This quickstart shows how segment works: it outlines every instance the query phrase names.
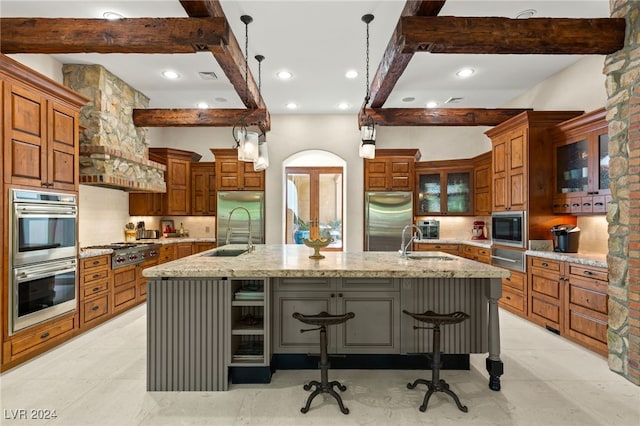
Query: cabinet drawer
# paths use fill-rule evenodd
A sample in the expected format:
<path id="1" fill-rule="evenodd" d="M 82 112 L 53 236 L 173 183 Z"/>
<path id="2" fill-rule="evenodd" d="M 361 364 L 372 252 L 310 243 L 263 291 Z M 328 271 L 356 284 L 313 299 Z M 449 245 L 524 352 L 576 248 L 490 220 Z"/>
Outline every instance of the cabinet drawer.
<path id="1" fill-rule="evenodd" d="M 336 286 L 335 280 L 328 278 L 280 278 L 275 280 L 274 290 L 279 291 L 295 291 L 299 290 L 312 291 L 335 290 Z"/>
<path id="2" fill-rule="evenodd" d="M 520 291 L 520 292 L 524 292 L 525 288 L 525 278 L 524 274 L 520 274 L 515 272 L 511 272 L 511 276 L 502 279 L 502 284 L 513 288 Z"/>
<path id="3" fill-rule="evenodd" d="M 337 280 L 337 286 L 338 290 L 377 291 L 399 291 L 400 287 L 399 280 L 388 278 L 375 279 L 367 278 L 346 278 Z"/>
<path id="4" fill-rule="evenodd" d="M 584 278 L 589 278 L 604 281 L 606 284 L 608 281 L 608 271 L 605 269 L 595 267 L 591 267 L 578 264 L 570 263 L 569 266 L 569 275 Z"/>
<path id="5" fill-rule="evenodd" d="M 86 270 L 86 269 L 95 268 L 100 266 L 107 267 L 107 269 L 110 264 L 110 259 L 112 258 L 108 255 L 99 256 L 83 259 L 82 259 L 81 263 L 81 267 Z"/>
<path id="6" fill-rule="evenodd" d="M 606 316 L 598 317 L 585 310 L 578 308 L 574 308 L 569 311 L 567 328 L 571 337 L 586 337 L 607 345 L 607 330 L 608 326 Z"/>
<path id="7" fill-rule="evenodd" d="M 502 304 L 513 308 L 523 313 L 525 312 L 525 299 L 522 293 L 515 291 L 508 287 L 503 287 L 502 292 L 502 296 L 499 300 Z"/>
<path id="8" fill-rule="evenodd" d="M 82 272 L 84 272 L 81 276 L 81 281 L 80 285 L 91 285 L 91 283 L 99 280 L 103 280 L 109 277 L 109 269 L 97 269 L 95 270 L 86 270 Z"/>
<path id="9" fill-rule="evenodd" d="M 135 266 L 130 266 L 114 272 L 114 287 L 118 287 L 124 285 L 135 282 L 136 276 L 136 271 Z"/>
<path id="10" fill-rule="evenodd" d="M 541 293 L 554 298 L 555 299 L 560 299 L 560 285 L 559 281 L 550 279 L 549 278 L 533 275 L 531 278 L 531 288 L 533 292 Z"/>
<path id="11" fill-rule="evenodd" d="M 104 295 L 104 296 L 97 298 L 91 300 L 83 303 L 82 308 L 82 325 L 86 324 L 90 322 L 106 315 L 109 313 L 109 299 L 108 295 Z"/>
<path id="12" fill-rule="evenodd" d="M 558 272 L 560 271 L 560 262 L 558 261 L 547 259 L 535 257 L 531 257 L 531 266 L 544 269 L 553 271 Z"/>
<path id="13" fill-rule="evenodd" d="M 560 320 L 560 305 L 551 301 L 538 296 L 531 296 L 530 310 L 533 316 L 537 316 L 549 321 L 557 325 L 559 324 Z"/>
<path id="14" fill-rule="evenodd" d="M 88 298 L 92 296 L 108 290 L 109 288 L 109 280 L 103 280 L 101 281 L 97 281 L 85 286 L 81 286 L 81 298 L 84 299 Z"/>
<path id="15" fill-rule="evenodd" d="M 123 305 L 127 305 L 131 302 L 136 300 L 136 285 L 114 292 L 114 307 L 117 308 Z"/>
<path id="16" fill-rule="evenodd" d="M 71 317 L 64 320 L 58 321 L 50 326 L 38 329 L 38 331 L 19 337 L 15 337 L 11 339 L 11 355 L 13 356 L 25 352 L 34 348 L 39 345 L 70 332 L 75 328 L 75 317 Z"/>
<path id="17" fill-rule="evenodd" d="M 572 283 L 569 286 L 569 303 L 583 307 L 606 315 L 608 311 L 607 302 L 607 294 L 579 286 Z"/>

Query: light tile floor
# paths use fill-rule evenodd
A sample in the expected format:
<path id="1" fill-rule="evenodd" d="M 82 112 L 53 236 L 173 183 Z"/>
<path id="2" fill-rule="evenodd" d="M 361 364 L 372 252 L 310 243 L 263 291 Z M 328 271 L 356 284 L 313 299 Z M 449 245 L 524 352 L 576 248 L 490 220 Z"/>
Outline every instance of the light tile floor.
<path id="1" fill-rule="evenodd" d="M 470 410 L 462 414 L 448 397 L 439 393 L 432 397 L 426 414 L 418 410 L 424 394 L 424 385 L 412 391 L 406 388 L 406 383 L 418 377 L 430 378 L 429 371 L 365 370 L 331 370 L 330 379 L 340 380 L 349 387 L 343 398 L 351 413 L 346 416 L 339 411 L 332 398 L 317 397 L 306 415 L 299 413 L 308 395 L 301 387 L 305 381 L 319 378 L 319 372 L 310 370 L 278 371 L 268 385 L 231 385 L 229 392 L 145 392 L 145 344 L 146 322 L 145 307 L 140 306 L 37 358 L 0 376 L 0 424 L 5 425 L 267 425 L 308 425 L 347 424 L 370 425 L 595 425 L 640 426 L 640 388 L 609 370 L 605 359 L 505 311 L 501 311 L 502 358 L 505 370 L 500 393 L 488 389 L 488 378 L 484 367 L 486 354 L 472 355 L 470 371 L 443 371 L 442 376 Z M 30 417 L 30 409 L 56 410 L 56 420 L 13 419 L 24 408 Z"/>

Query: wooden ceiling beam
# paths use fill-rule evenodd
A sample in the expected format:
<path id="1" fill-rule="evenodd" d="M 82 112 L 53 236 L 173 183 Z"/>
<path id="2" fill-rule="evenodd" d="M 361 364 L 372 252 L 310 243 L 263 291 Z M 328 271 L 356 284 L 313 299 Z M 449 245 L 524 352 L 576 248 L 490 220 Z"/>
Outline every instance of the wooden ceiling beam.
<path id="1" fill-rule="evenodd" d="M 37 53 L 46 54 L 69 53 L 142 53 L 147 54 L 192 53 L 204 50 L 220 50 L 229 40 L 230 31 L 225 18 L 140 18 L 122 19 L 113 21 L 101 19 L 49 18 L 0 18 L 0 51 L 5 54 L 18 53 Z"/>
<path id="2" fill-rule="evenodd" d="M 390 95 L 395 85 L 409 63 L 413 55 L 413 52 L 405 53 L 401 52 L 401 28 L 399 22 L 387 46 L 382 59 L 372 80 L 370 88 L 370 103 L 373 108 L 378 108 L 382 107 Z M 438 14 L 444 5 L 446 1 L 420 1 L 408 0 L 401 14 L 401 17 L 418 16 L 434 16 Z"/>
<path id="3" fill-rule="evenodd" d="M 244 54 L 234 34 L 230 30 L 228 43 L 221 48 L 212 50 L 213 55 L 244 104 L 249 109 L 266 109 L 266 106 L 261 96 L 255 80 L 250 70 L 247 70 L 247 81 L 245 85 L 245 59 Z M 214 17 L 227 19 L 218 0 L 179 0 L 182 6 L 190 17 Z"/>
<path id="4" fill-rule="evenodd" d="M 498 17 L 466 17 L 438 16 L 420 17 L 400 17 L 400 25 L 401 52 L 405 54 L 421 52 L 460 54 L 610 54 L 619 50 L 624 46 L 625 30 L 625 20 L 621 18 L 544 18 L 514 19 Z"/>
<path id="5" fill-rule="evenodd" d="M 365 114 L 361 111 L 358 117 L 360 126 L 365 123 L 366 114 L 370 114 L 376 125 L 381 126 L 494 126 L 529 109 L 495 109 L 473 108 L 382 108 L 374 109 L 366 109 Z"/>
<path id="6" fill-rule="evenodd" d="M 133 121 L 135 126 L 140 127 L 231 127 L 238 123 L 244 118 L 246 125 L 255 125 L 260 127 L 264 131 L 270 130 L 270 117 L 268 111 L 264 109 L 249 110 L 245 109 L 133 109 Z"/>

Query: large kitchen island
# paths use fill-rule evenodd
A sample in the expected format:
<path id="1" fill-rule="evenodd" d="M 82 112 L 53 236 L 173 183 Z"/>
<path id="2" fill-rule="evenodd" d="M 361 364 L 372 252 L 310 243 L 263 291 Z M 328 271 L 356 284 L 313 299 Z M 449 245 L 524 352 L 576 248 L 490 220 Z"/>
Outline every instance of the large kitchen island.
<path id="1" fill-rule="evenodd" d="M 229 245 L 143 270 L 144 276 L 149 277 L 147 299 L 147 389 L 151 391 L 204 391 L 227 390 L 230 376 L 241 381 L 249 377 L 263 377 L 267 382 L 272 370 L 278 368 L 294 368 L 300 360 L 319 353 L 317 333 L 299 333 L 305 326 L 293 318 L 291 313 L 315 314 L 324 311 L 334 314 L 355 312 L 355 319 L 329 329 L 329 352 L 365 368 L 371 360 L 379 364 L 374 368 L 397 368 L 411 365 L 411 356 L 431 352 L 431 330 L 413 329 L 417 323 L 401 310 L 420 313 L 430 310 L 442 313 L 462 311 L 470 315 L 469 320 L 442 329 L 442 352 L 453 360 L 474 353 L 489 353 L 486 362 L 490 389 L 499 390 L 503 366 L 500 357 L 500 334 L 497 302 L 501 295 L 501 279 L 510 275 L 507 270 L 439 252 L 412 252 L 405 259 L 392 252 L 323 252 L 325 259 L 309 259 L 314 250 L 300 245 L 258 245 L 248 253 L 245 245 Z"/>

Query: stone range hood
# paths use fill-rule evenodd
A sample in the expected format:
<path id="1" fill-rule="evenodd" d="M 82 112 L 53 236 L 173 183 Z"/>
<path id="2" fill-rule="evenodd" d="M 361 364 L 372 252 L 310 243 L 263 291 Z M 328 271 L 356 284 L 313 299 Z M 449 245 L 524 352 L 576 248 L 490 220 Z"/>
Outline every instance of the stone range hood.
<path id="1" fill-rule="evenodd" d="M 166 192 L 166 185 L 164 177 L 166 166 L 157 162 L 149 160 L 149 153 L 146 128 L 139 128 L 134 125 L 132 116 L 134 108 L 148 108 L 149 98 L 135 89 L 100 65 L 67 64 L 63 65 L 64 84 L 68 87 L 92 100 L 81 109 L 80 120 L 79 175 L 81 184 L 99 186 L 133 192 Z"/>

